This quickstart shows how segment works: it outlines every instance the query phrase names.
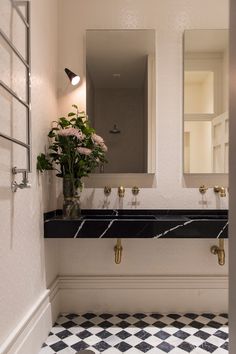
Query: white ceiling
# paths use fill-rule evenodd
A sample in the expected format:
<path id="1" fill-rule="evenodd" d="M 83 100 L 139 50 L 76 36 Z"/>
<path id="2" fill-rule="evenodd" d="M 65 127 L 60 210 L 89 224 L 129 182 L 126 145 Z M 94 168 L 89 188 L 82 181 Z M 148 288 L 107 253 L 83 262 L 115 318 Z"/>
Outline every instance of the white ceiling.
<path id="1" fill-rule="evenodd" d="M 146 71 L 147 55 L 155 55 L 155 30 L 88 30 L 86 36 L 86 65 L 95 88 L 139 88 L 143 86 Z"/>

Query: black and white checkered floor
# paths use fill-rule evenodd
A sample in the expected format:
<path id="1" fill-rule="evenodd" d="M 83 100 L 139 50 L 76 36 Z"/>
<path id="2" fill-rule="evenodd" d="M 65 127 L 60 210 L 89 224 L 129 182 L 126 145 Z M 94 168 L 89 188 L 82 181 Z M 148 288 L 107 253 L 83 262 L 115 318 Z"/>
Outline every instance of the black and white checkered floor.
<path id="1" fill-rule="evenodd" d="M 91 313 L 87 313 L 82 315 L 70 314 L 64 314 L 60 316 L 51 331 L 39 354 L 74 354 L 82 350 L 87 349 L 93 350 L 97 354 L 101 353 L 108 354 L 138 354 L 142 353 L 155 354 L 164 353 L 179 354 L 183 353 L 202 354 L 212 353 L 217 354 L 227 354 L 228 350 L 228 318 L 227 314 L 222 314 L 218 315 L 210 313 L 199 314 L 187 313 L 183 315 L 175 314 L 162 315 L 158 313 L 147 314 L 137 313 L 132 315 L 124 313 L 114 315 L 106 313 L 98 315 Z"/>

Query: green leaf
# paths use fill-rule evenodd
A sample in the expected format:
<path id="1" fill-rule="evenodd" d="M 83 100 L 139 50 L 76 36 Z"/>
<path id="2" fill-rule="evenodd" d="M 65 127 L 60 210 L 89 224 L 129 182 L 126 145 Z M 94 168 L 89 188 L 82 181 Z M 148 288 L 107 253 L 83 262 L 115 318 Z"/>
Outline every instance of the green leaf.
<path id="1" fill-rule="evenodd" d="M 78 109 L 78 106 L 74 104 L 71 106 L 75 108 Z"/>
<path id="2" fill-rule="evenodd" d="M 66 117 L 61 117 L 59 120 L 59 125 L 63 128 L 70 125 L 70 121 L 65 118 Z"/>
<path id="3" fill-rule="evenodd" d="M 71 113 L 68 113 L 68 117 L 75 116 L 77 114 L 73 112 L 69 112 Z"/>
<path id="4" fill-rule="evenodd" d="M 55 137 L 56 135 L 52 129 L 48 134 L 48 137 L 51 138 Z"/>
<path id="5" fill-rule="evenodd" d="M 50 149 L 48 150 L 52 149 L 57 151 L 59 147 L 58 144 L 59 143 L 54 142 L 53 144 L 49 145 L 48 149 Z"/>
<path id="6" fill-rule="evenodd" d="M 57 159 L 58 157 L 58 153 L 50 153 L 49 156 L 54 159 Z"/>
<path id="7" fill-rule="evenodd" d="M 41 154 L 37 156 L 37 169 L 41 172 L 43 172 L 45 170 L 53 170 L 53 168 L 52 164 L 47 158 L 45 154 L 41 153 Z"/>

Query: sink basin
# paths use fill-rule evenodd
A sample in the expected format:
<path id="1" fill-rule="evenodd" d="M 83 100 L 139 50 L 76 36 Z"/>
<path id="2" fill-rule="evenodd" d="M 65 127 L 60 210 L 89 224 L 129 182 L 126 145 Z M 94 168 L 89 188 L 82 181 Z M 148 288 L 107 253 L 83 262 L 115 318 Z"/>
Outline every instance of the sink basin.
<path id="1" fill-rule="evenodd" d="M 228 219 L 227 215 L 219 215 L 215 214 L 217 215 L 194 215 L 186 216 L 191 220 L 226 220 Z"/>
<path id="2" fill-rule="evenodd" d="M 153 215 L 83 215 L 82 218 L 84 220 L 136 220 L 156 220 L 156 217 Z"/>

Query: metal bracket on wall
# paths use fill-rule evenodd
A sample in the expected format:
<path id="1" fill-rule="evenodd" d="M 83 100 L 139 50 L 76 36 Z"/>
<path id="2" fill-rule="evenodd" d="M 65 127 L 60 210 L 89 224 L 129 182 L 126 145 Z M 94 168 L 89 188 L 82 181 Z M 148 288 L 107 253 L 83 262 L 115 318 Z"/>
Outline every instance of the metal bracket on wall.
<path id="1" fill-rule="evenodd" d="M 27 167 L 24 169 L 18 169 L 17 167 L 13 167 L 12 172 L 13 176 L 18 173 L 22 173 L 22 182 L 19 184 L 14 180 L 11 185 L 12 192 L 16 192 L 18 188 L 22 189 L 25 188 L 29 188 L 30 184 L 28 182 L 28 175 L 31 171 L 31 85 L 30 78 L 31 74 L 30 57 L 31 52 L 30 41 L 30 1 L 20 1 L 10 0 L 12 7 L 16 12 L 19 16 L 26 28 L 26 53 L 25 58 L 16 47 L 0 27 L 0 35 L 3 39 L 7 45 L 18 58 L 22 62 L 26 69 L 26 100 L 23 100 L 14 90 L 1 80 L 0 81 L 0 85 L 10 96 L 16 100 L 26 108 L 27 121 L 26 126 L 26 142 L 21 141 L 5 134 L 0 132 L 0 137 L 12 142 L 13 143 L 23 147 L 26 149 L 27 159 Z M 21 11 L 20 6 L 24 6 L 25 8 L 24 13 Z"/>
<path id="2" fill-rule="evenodd" d="M 12 171 L 13 175 L 15 175 L 19 173 L 22 173 L 22 182 L 18 184 L 15 180 L 12 182 L 11 187 L 12 191 L 15 192 L 16 192 L 18 188 L 22 189 L 29 188 L 32 186 L 29 184 L 28 175 L 28 171 L 25 169 L 18 169 L 15 167 L 13 167 Z"/>

